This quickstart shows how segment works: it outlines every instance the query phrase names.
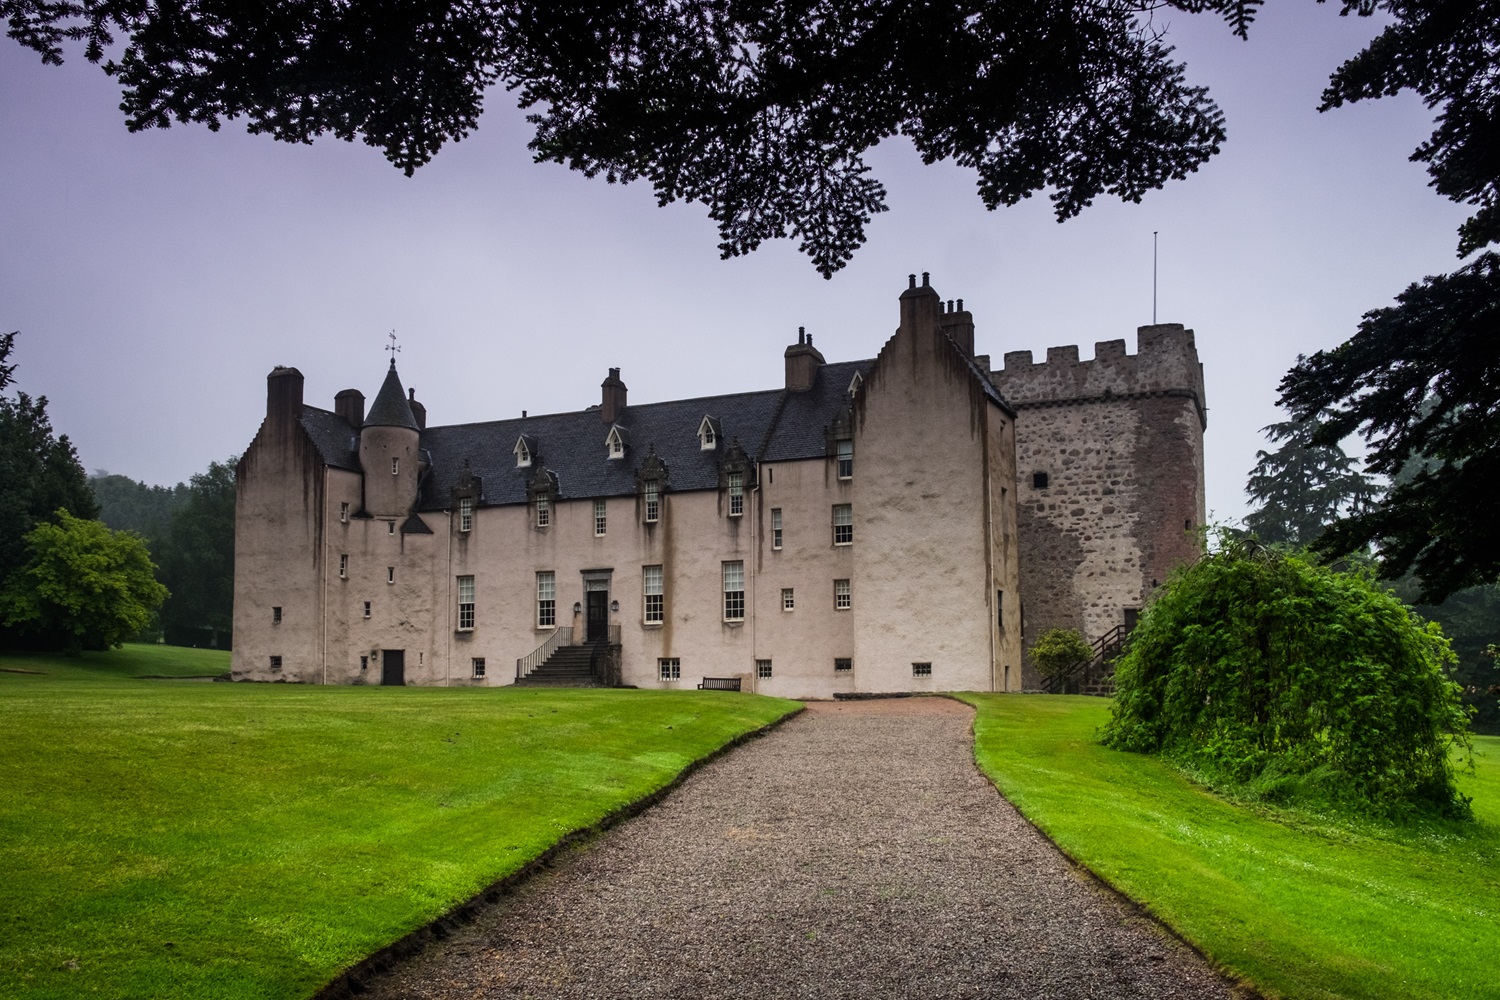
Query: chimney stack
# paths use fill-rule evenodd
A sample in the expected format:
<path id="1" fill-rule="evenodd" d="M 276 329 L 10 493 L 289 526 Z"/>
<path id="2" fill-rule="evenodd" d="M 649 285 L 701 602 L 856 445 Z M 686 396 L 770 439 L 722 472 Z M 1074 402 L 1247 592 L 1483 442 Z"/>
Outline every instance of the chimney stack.
<path id="1" fill-rule="evenodd" d="M 601 419 L 604 424 L 614 424 L 627 406 L 627 388 L 621 379 L 619 368 L 610 368 L 608 376 L 602 383 Z"/>
<path id="2" fill-rule="evenodd" d="M 335 413 L 349 423 L 353 429 L 358 430 L 363 426 L 365 407 L 365 399 L 363 393 L 356 389 L 346 389 L 337 393 L 335 397 Z"/>
<path id="3" fill-rule="evenodd" d="M 408 390 L 409 394 L 408 402 L 419 431 L 425 431 L 426 425 L 426 413 L 425 406 L 415 399 L 415 390 L 412 388 Z"/>
<path id="4" fill-rule="evenodd" d="M 303 403 L 304 378 L 301 372 L 294 367 L 277 366 L 267 377 L 267 421 L 288 426 L 299 420 Z"/>
<path id="5" fill-rule="evenodd" d="M 956 307 L 951 299 L 939 315 L 939 327 L 953 339 L 970 357 L 974 357 L 974 326 L 972 313 L 964 309 L 963 299 L 957 299 Z"/>
<path id="6" fill-rule="evenodd" d="M 799 327 L 797 343 L 787 348 L 785 352 L 785 387 L 787 392 L 803 392 L 811 389 L 815 383 L 818 370 L 825 363 L 825 359 L 817 349 L 813 347 L 811 336 L 806 334 L 805 327 Z"/>

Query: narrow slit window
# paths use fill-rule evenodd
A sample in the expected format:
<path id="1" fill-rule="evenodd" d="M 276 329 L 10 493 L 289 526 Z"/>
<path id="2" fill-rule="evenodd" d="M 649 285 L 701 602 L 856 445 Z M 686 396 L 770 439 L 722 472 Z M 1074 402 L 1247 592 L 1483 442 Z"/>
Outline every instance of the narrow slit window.
<path id="1" fill-rule="evenodd" d="M 278 606 L 273 606 L 272 613 L 273 624 L 280 624 L 282 620 L 282 607 Z"/>
<path id="2" fill-rule="evenodd" d="M 392 475 L 399 475 L 399 465 L 400 461 L 399 457 L 391 457 L 391 471 Z"/>
<path id="3" fill-rule="evenodd" d="M 779 551 L 783 545 L 783 529 L 782 512 L 780 508 L 774 508 L 771 510 L 772 532 L 772 548 Z"/>
<path id="4" fill-rule="evenodd" d="M 392 535 L 396 533 L 396 524 L 394 520 L 388 522 L 388 534 L 392 534 Z"/>
<path id="5" fill-rule="evenodd" d="M 349 559 L 348 554 L 340 554 L 339 569 L 339 579 L 347 579 L 348 575 L 348 567 Z"/>
<path id="6" fill-rule="evenodd" d="M 349 519 L 350 506 L 349 502 L 341 502 L 340 507 L 340 522 L 347 523 Z"/>
<path id="7" fill-rule="evenodd" d="M 387 584 L 394 584 L 395 571 L 395 567 L 392 566 L 387 569 Z"/>
<path id="8" fill-rule="evenodd" d="M 607 526 L 607 516 L 606 501 L 602 499 L 594 499 L 593 504 L 594 533 L 596 537 L 606 536 Z"/>
<path id="9" fill-rule="evenodd" d="M 368 601 L 363 601 L 363 612 L 362 617 L 369 620 L 372 616 L 372 602 Z"/>

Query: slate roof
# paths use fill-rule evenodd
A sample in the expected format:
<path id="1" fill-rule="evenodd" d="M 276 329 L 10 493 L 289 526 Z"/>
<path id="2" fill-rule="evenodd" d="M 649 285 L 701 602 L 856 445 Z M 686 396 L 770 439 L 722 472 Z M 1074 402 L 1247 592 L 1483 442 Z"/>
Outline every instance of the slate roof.
<path id="1" fill-rule="evenodd" d="M 357 433 L 349 423 L 335 413 L 304 404 L 300 418 L 301 425 L 308 434 L 324 462 L 329 466 L 356 472 L 361 471 L 358 453 Z"/>
<path id="2" fill-rule="evenodd" d="M 451 506 L 454 487 L 469 472 L 481 481 L 480 506 L 526 503 L 528 482 L 540 463 L 556 477 L 559 499 L 635 495 L 637 469 L 653 449 L 668 468 L 668 488 L 673 491 L 718 489 L 720 463 L 736 442 L 752 462 L 820 458 L 828 452 L 826 432 L 849 406 L 848 388 L 856 373 L 866 378 L 876 361 L 868 359 L 820 365 L 810 390 L 793 393 L 780 389 L 627 406 L 616 421 L 627 430 L 625 456 L 608 460 L 605 442 L 612 425 L 603 423 L 598 407 L 587 410 L 477 423 L 431 427 L 421 432 L 420 445 L 432 467 L 423 481 L 418 510 L 442 510 Z M 357 431 L 335 413 L 304 405 L 301 422 L 327 465 L 360 472 Z M 372 424 L 383 406 L 396 413 L 388 421 L 412 414 L 393 366 L 365 423 Z M 705 415 L 715 418 L 721 430 L 715 450 L 701 450 L 698 430 Z M 525 434 L 534 455 L 531 467 L 516 467 L 514 449 L 520 435 Z M 969 365 L 984 386 L 986 395 L 1003 408 L 1010 409 L 972 359 Z"/>
<path id="3" fill-rule="evenodd" d="M 419 430 L 393 361 L 382 385 L 364 421 L 365 426 L 391 426 Z"/>

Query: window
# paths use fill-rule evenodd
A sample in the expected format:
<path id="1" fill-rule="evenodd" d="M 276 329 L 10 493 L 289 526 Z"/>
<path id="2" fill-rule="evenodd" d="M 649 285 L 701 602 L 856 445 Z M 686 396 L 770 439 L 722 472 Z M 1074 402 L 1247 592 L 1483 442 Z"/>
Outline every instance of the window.
<path id="1" fill-rule="evenodd" d="M 645 483 L 645 504 L 644 517 L 646 522 L 653 523 L 658 521 L 660 513 L 660 488 L 658 483 L 654 481 Z"/>
<path id="2" fill-rule="evenodd" d="M 360 655 L 360 671 L 368 671 L 369 657 L 366 655 Z"/>
<path id="3" fill-rule="evenodd" d="M 531 448 L 529 448 L 526 436 L 522 435 L 518 439 L 513 451 L 516 461 L 516 468 L 529 467 L 532 462 Z"/>
<path id="4" fill-rule="evenodd" d="M 835 610 L 849 610 L 852 606 L 850 583 L 849 579 L 836 579 L 834 584 Z"/>
<path id="5" fill-rule="evenodd" d="M 606 445 L 607 449 L 607 457 L 612 460 L 623 458 L 625 450 L 625 441 L 620 426 L 616 425 L 612 427 L 607 437 Z"/>
<path id="6" fill-rule="evenodd" d="M 679 680 L 681 675 L 680 672 L 680 658 L 658 658 L 659 676 L 661 680 Z"/>
<path id="7" fill-rule="evenodd" d="M 722 572 L 724 607 L 724 621 L 740 621 L 744 620 L 745 604 L 745 585 L 744 564 L 741 560 L 722 563 Z"/>
<path id="8" fill-rule="evenodd" d="M 728 476 L 729 504 L 729 516 L 739 516 L 743 515 L 744 497 L 744 472 L 731 472 Z"/>
<path id="9" fill-rule="evenodd" d="M 853 532 L 852 517 L 852 506 L 847 504 L 833 505 L 833 545 L 852 545 Z"/>
<path id="10" fill-rule="evenodd" d="M 392 534 L 392 535 L 396 533 L 396 525 L 394 521 L 388 521 L 388 534 Z"/>
<path id="11" fill-rule="evenodd" d="M 473 517 L 474 503 L 472 498 L 461 498 L 459 502 L 459 521 L 458 530 L 461 532 L 467 532 L 471 531 L 473 524 Z"/>
<path id="12" fill-rule="evenodd" d="M 273 671 L 277 671 L 282 669 L 282 656 L 278 655 L 271 655 L 269 658 L 269 668 Z"/>
<path id="13" fill-rule="evenodd" d="M 550 496 L 545 493 L 538 493 L 535 498 L 535 523 L 538 528 L 548 527 L 550 523 Z"/>
<path id="14" fill-rule="evenodd" d="M 1004 627 L 1003 600 L 1003 590 L 996 590 L 996 597 L 997 628 L 1003 631 Z"/>
<path id="15" fill-rule="evenodd" d="M 485 658 L 481 657 L 471 658 L 472 672 L 472 676 L 476 679 L 483 679 L 486 675 L 486 663 Z"/>
<path id="16" fill-rule="evenodd" d="M 348 554 L 340 554 L 339 561 L 339 579 L 347 579 L 348 573 Z"/>
<path id="17" fill-rule="evenodd" d="M 777 550 L 781 549 L 783 544 L 783 531 L 782 512 L 780 508 L 774 508 L 771 510 L 772 532 L 772 547 Z"/>
<path id="18" fill-rule="evenodd" d="M 272 606 L 272 616 L 273 624 L 280 624 L 282 620 L 282 607 L 278 606 Z"/>
<path id="19" fill-rule="evenodd" d="M 387 584 L 394 584 L 394 573 L 395 569 L 393 566 L 387 568 Z"/>
<path id="20" fill-rule="evenodd" d="M 473 630 L 475 623 L 475 579 L 473 575 L 457 576 L 458 606 L 458 629 L 464 631 Z"/>
<path id="21" fill-rule="evenodd" d="M 834 658 L 834 669 L 836 673 L 848 672 L 852 671 L 852 658 Z"/>
<path id="22" fill-rule="evenodd" d="M 757 677 L 762 679 L 771 678 L 773 675 L 773 661 L 769 659 L 756 660 L 756 665 Z"/>
<path id="23" fill-rule="evenodd" d="M 1036 489 L 1046 489 L 1049 485 L 1049 473 L 1042 471 L 1033 472 L 1033 487 Z"/>
<path id="24" fill-rule="evenodd" d="M 793 611 L 795 607 L 794 592 L 794 588 L 782 588 L 781 595 L 782 607 L 784 611 Z"/>
<path id="25" fill-rule="evenodd" d="M 399 475 L 399 457 L 391 457 L 391 471 L 392 475 Z"/>
<path id="26" fill-rule="evenodd" d="M 350 506 L 349 502 L 341 502 L 340 507 L 340 522 L 347 523 L 349 519 Z"/>
<path id="27" fill-rule="evenodd" d="M 913 662 L 912 667 L 913 677 L 928 677 L 932 676 L 932 664 L 929 662 Z"/>
<path id="28" fill-rule="evenodd" d="M 853 453 L 852 440 L 839 440 L 836 445 L 837 451 L 837 475 L 839 479 L 852 479 Z"/>
<path id="29" fill-rule="evenodd" d="M 555 575 L 552 571 L 537 572 L 537 625 L 541 628 L 548 628 L 555 627 L 556 622 Z"/>
<path id="30" fill-rule="evenodd" d="M 372 617 L 372 605 L 370 601 L 363 601 L 363 619 L 369 619 Z"/>
<path id="31" fill-rule="evenodd" d="M 595 499 L 593 503 L 594 531 L 595 536 L 602 536 L 606 535 L 607 525 L 607 514 L 606 501 L 603 499 Z"/>
<path id="32" fill-rule="evenodd" d="M 646 624 L 661 624 L 664 620 L 664 601 L 663 568 L 658 565 L 643 567 L 643 587 L 644 597 L 643 620 Z"/>

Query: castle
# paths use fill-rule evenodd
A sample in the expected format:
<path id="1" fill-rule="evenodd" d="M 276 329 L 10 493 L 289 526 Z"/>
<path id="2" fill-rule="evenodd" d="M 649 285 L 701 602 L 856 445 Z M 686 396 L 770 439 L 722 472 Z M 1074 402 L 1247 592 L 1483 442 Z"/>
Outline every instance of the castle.
<path id="1" fill-rule="evenodd" d="M 496 685 L 533 682 L 583 653 L 588 675 L 609 683 L 669 688 L 738 682 L 742 689 L 792 697 L 930 690 L 1020 691 L 1038 683 L 1022 652 L 1042 629 L 1075 626 L 1091 639 L 1126 624 L 1172 566 L 1196 556 L 1195 528 L 1203 523 L 1204 385 L 1191 331 L 1173 323 L 1139 328 L 1137 355 L 1120 340 L 1097 343 L 1093 360 L 1080 362 L 1076 347 L 1052 348 L 1043 364 L 1026 352 L 1007 353 L 999 371 L 974 352 L 974 319 L 961 300 L 943 302 L 925 274 L 899 296 L 899 326 L 874 359 L 828 363 L 805 334 L 785 350 L 785 383 L 780 389 L 631 406 L 619 369 L 609 369 L 598 406 L 583 411 L 429 428 L 424 406 L 402 387 L 394 360 L 367 413 L 359 390 L 338 392 L 332 412 L 304 404 L 301 372 L 279 367 L 269 374 L 266 418 L 238 466 L 233 677 L 340 684 Z"/>

